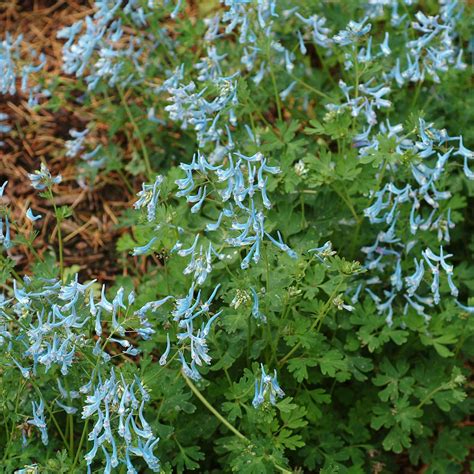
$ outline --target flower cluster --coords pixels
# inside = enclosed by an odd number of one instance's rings
[[[160,470],[159,461],[152,451],[160,439],[155,437],[143,413],[145,403],[149,400],[149,395],[137,377],[130,383],[126,383],[122,375],[118,380],[113,369],[109,378],[102,382],[99,373],[97,382],[93,387],[93,393],[87,396],[82,412],[82,419],[95,419],[96,421],[87,438],[94,443],[91,450],[85,455],[87,466],[91,465],[100,447],[106,460],[105,473],[118,466],[121,459],[129,473],[137,473],[130,459],[131,455],[142,457],[151,471],[156,472]],[[119,458],[118,445],[123,445],[124,458]],[[92,390],[90,385],[81,388],[83,394]]]
[[[88,439],[94,444],[85,458],[90,467],[99,449],[105,459],[107,472],[120,464],[126,465],[128,472],[136,472],[130,457],[142,457],[151,471],[158,472],[159,462],[152,450],[158,442],[144,416],[144,408],[149,396],[140,379],[135,375],[131,383],[127,383],[122,372],[118,378],[113,368],[109,367],[111,356],[109,352],[111,346],[117,347],[125,355],[136,356],[139,352],[126,337],[129,325],[134,324],[131,307],[136,299],[132,291],[124,302],[124,288],[119,288],[112,301],[108,300],[103,286],[99,299],[94,294],[94,280],[84,284],[79,283],[79,278],[76,273],[67,284],[56,278],[32,278],[25,276],[21,284],[13,280],[12,296],[7,299],[1,294],[0,301],[0,346],[10,355],[11,367],[16,369],[23,379],[33,381],[48,373],[54,374],[57,381],[57,396],[49,401],[42,397],[38,403],[32,401],[32,418],[26,422],[40,431],[42,442],[48,445],[48,431],[45,407],[52,403],[69,415],[74,415],[80,409],[76,406],[82,402],[83,419],[92,418],[96,420]],[[30,176],[32,186],[37,189],[45,189],[60,181],[60,177],[53,177],[43,164],[41,170]],[[148,327],[144,318],[135,318],[136,332],[146,338]],[[6,217],[6,231],[4,235],[2,222],[2,241],[4,248],[10,246],[9,221]],[[84,358],[92,363],[90,376],[77,367]],[[29,208],[27,215],[32,220],[38,219]],[[4,192],[7,182],[0,187],[0,196]],[[88,331],[92,326],[95,332]]]
[[[14,95],[18,92],[28,95],[28,105],[32,107],[38,104],[40,96],[48,96],[49,92],[38,84],[32,85],[30,79],[31,75],[38,73],[44,69],[46,65],[46,56],[42,53],[38,54],[35,49],[30,49],[30,57],[25,59],[22,50],[23,40],[22,34],[14,38],[7,32],[4,39],[0,41],[0,94],[7,94]],[[18,80],[20,81],[20,90],[16,89]]]
[[[364,212],[372,224],[386,224],[387,228],[379,232],[374,244],[361,249],[367,256],[366,267],[371,273],[366,291],[371,296],[380,312],[384,314],[391,325],[393,313],[393,305],[397,295],[404,295],[404,315],[410,307],[427,319],[426,308],[440,303],[440,266],[445,271],[451,295],[456,298],[459,292],[453,281],[453,267],[445,261],[450,255],[443,254],[443,244],[450,244],[450,231],[454,226],[449,205],[451,194],[448,190],[439,190],[440,186],[445,186],[444,178],[449,163],[459,157],[463,159],[465,176],[469,179],[474,179],[474,175],[469,168],[469,161],[474,159],[474,154],[463,145],[462,136],[450,137],[445,130],[439,130],[419,119],[419,140],[415,141],[397,137],[402,129],[390,132],[398,143],[397,151],[400,155],[411,154],[410,172],[413,184],[392,182],[386,184],[372,195],[372,203]],[[435,232],[441,244],[439,257],[429,248],[424,249],[418,257],[413,257],[414,269],[413,273],[404,275],[404,262],[408,254],[416,252],[425,232]],[[391,289],[384,289],[382,298],[373,292],[373,288],[381,285],[385,286],[385,278],[374,277],[374,273],[386,274],[392,272],[389,279]],[[425,273],[425,262],[433,275],[429,295],[423,294],[423,284]],[[405,217],[408,217],[408,227],[413,239],[404,244],[400,234],[406,227]],[[377,137],[372,143],[361,149],[361,154],[365,155],[379,146]]]
[[[277,378],[276,370],[275,369],[273,377],[267,374],[266,373],[263,365],[261,365],[261,371],[260,384],[256,378],[255,383],[255,394],[252,403],[255,408],[257,408],[262,405],[265,401],[267,397],[271,404],[275,405],[277,397],[281,398],[284,397],[284,393],[278,383]]]

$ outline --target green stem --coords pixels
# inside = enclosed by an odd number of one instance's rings
[[[54,196],[51,187],[48,188],[49,197],[52,203],[55,215],[58,237],[58,248],[60,264],[60,277],[61,281],[63,280],[64,270],[63,242],[62,236],[61,225],[62,219],[60,215],[57,207],[54,201]]]
[[[287,293],[283,311],[282,316],[279,320],[279,324],[274,339],[274,343],[272,349],[272,357],[270,363],[274,361],[278,363],[277,358],[277,350],[280,337],[281,329],[284,325],[283,324],[287,317],[291,308],[289,302],[291,298],[288,293]]]
[[[125,185],[131,194],[135,194],[135,191],[129,181],[125,174],[123,172],[121,168],[120,167],[117,171],[119,175],[123,181]]]
[[[140,144],[142,151],[143,157],[145,162],[145,166],[148,179],[151,180],[153,173],[150,162],[148,151],[147,149],[139,128],[127,103],[126,99],[122,90],[119,87],[118,90],[123,105],[127,115],[134,129]]]
[[[274,341],[273,340],[271,327],[269,322],[266,324],[262,325],[262,331],[265,332],[266,338],[272,354],[270,358],[266,357],[266,362],[269,364],[273,355],[276,351],[276,347],[273,346]],[[263,253],[265,262],[266,282],[266,294],[268,294],[270,287],[270,268],[268,258],[267,250],[267,246],[264,246]]]
[[[207,400],[189,378],[187,377],[181,372],[181,374],[189,387],[196,396],[213,415],[223,424],[235,435],[240,439],[250,444],[252,443],[248,438],[239,431],[214,408]],[[272,462],[277,470],[286,474],[290,474],[292,472],[280,466],[274,461],[272,456],[268,457]]]
[[[348,208],[356,221],[356,223],[360,223],[361,219],[357,214],[353,205],[351,201],[345,194],[338,190],[336,186],[332,184],[332,188],[340,198],[341,198]]]
[[[41,255],[38,254],[38,253],[32,244],[32,243],[33,242],[28,239],[26,237],[24,242],[27,246],[30,251],[42,262],[44,261],[44,260]],[[18,235],[22,234],[16,222],[12,221],[12,223]]]
[[[341,280],[336,286],[330,296],[328,300],[322,309],[318,317],[314,321],[307,333],[311,333],[319,323],[318,332],[325,316],[328,312],[334,298],[337,294],[342,284],[343,280]],[[284,365],[287,360],[297,351],[302,344],[302,341],[299,341],[278,363],[278,367]]]
[[[89,419],[86,419],[83,429],[81,437],[73,464],[70,472],[74,472],[74,470],[77,464],[78,463],[82,448],[86,435],[87,431],[87,427]]]
[[[69,447],[71,455],[72,456],[73,456],[74,450],[74,416],[68,412],[67,417],[67,423],[69,430]],[[67,379],[66,382],[66,388],[69,392],[69,385]]]
[[[48,403],[45,400],[45,406],[58,432],[62,439],[65,446],[68,446],[68,441],[66,437],[58,423],[55,416]],[[43,398],[42,395],[41,391],[37,385],[32,381],[31,382],[33,387],[37,393],[40,398]]]
[[[268,43],[267,52],[267,56],[269,67],[270,74],[273,86],[278,116],[279,120],[282,121],[282,110],[280,98],[278,91],[276,80],[273,69],[270,54],[270,43]]]
[[[247,338],[247,349],[246,353],[247,359],[247,364],[249,364],[250,359],[250,355],[251,337],[251,330],[252,326],[251,324],[252,320],[252,316],[249,315],[248,317]]]
[[[409,109],[409,110],[413,110],[418,100],[421,89],[422,81],[418,81],[413,98],[411,105]]]
[[[451,382],[449,382],[439,386],[430,392],[416,407],[417,409],[421,409],[424,405],[432,399],[434,395],[440,391],[447,389],[451,384]]]
[[[187,384],[196,396],[213,415],[233,433],[240,439],[250,443],[250,440],[246,437],[239,431],[218,412],[207,400],[201,393],[191,380],[185,375],[181,372],[182,375]]]
[[[7,458],[7,455],[9,450],[15,429],[15,423],[12,419],[12,425],[8,440],[7,445],[5,448],[3,459],[3,463]],[[22,380],[18,391],[17,391],[15,404],[15,408],[14,413],[16,414],[18,411],[19,404],[20,398],[20,394],[23,392],[23,388],[25,384],[25,380]],[[6,423],[6,416],[5,418],[5,425]]]
[[[289,74],[289,75],[292,79],[296,81],[302,86],[319,96],[328,100],[331,100],[331,97],[325,93],[315,88],[304,81],[300,79],[296,76],[290,73]]]

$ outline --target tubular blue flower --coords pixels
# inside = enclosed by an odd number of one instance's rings
[[[246,256],[242,261],[241,264],[241,269],[245,270],[249,267],[250,263],[251,259],[252,260],[256,263],[258,263],[260,256],[259,249],[260,241],[258,237],[254,237],[254,242]]]
[[[170,340],[169,333],[167,333],[167,343],[166,348],[164,352],[161,356],[159,360],[159,364],[162,366],[166,365],[168,356],[170,352],[171,346]]]
[[[266,316],[262,313],[260,312],[259,307],[259,300],[258,295],[253,287],[250,287],[253,297],[252,314],[254,318],[264,323],[266,322]]]
[[[148,310],[154,312],[163,305],[167,302],[174,298],[173,296],[169,295],[161,299],[148,302],[139,309],[135,311],[135,314],[141,317],[145,316]]]
[[[65,44],[66,47],[70,47],[74,41],[76,36],[81,30],[83,26],[83,21],[81,20],[74,23],[68,27],[64,27],[56,33],[56,38],[61,39],[67,39],[67,42]]]
[[[334,35],[332,39],[335,43],[341,46],[353,45],[355,43],[363,36],[368,33],[371,29],[371,23],[366,23],[369,17],[365,17],[362,21],[358,22],[352,21],[349,22],[345,30],[341,30],[338,34]]]
[[[64,404],[58,400],[56,400],[56,404],[61,408],[68,414],[72,414],[70,415],[77,413],[78,409],[74,407],[68,406]]]
[[[195,362],[194,359],[191,363],[191,366],[188,365],[181,351],[178,351],[178,356],[181,362],[182,366],[182,371],[185,376],[195,381],[199,381],[201,378],[201,376],[197,370],[195,366]]]
[[[430,319],[430,316],[425,313],[424,310],[425,309],[423,305],[412,300],[407,294],[403,295],[406,300],[408,305],[412,307],[417,313],[417,314],[421,316],[427,321]],[[406,312],[407,306],[404,311],[404,315]]]
[[[143,451],[144,455],[144,459],[150,469],[154,472],[159,472],[160,468],[159,461],[157,457],[153,454],[153,450],[156,445],[159,441],[158,437],[155,438],[153,437],[148,439],[148,440],[145,444]]]
[[[138,256],[146,254],[157,240],[157,237],[152,237],[148,243],[143,246],[135,247],[133,250],[132,255],[134,256]]]
[[[7,185],[8,185],[8,181],[5,181],[0,187],[0,198],[3,197],[4,193],[5,190]]]
[[[15,358],[12,358],[13,363],[18,367],[20,371],[23,378],[28,379],[30,378],[30,369],[24,367],[17,362]]]
[[[222,210],[224,211],[221,211],[216,222],[214,223],[208,223],[206,226],[206,231],[216,231],[220,226],[222,222],[222,220],[224,216],[231,217],[233,214],[232,210],[230,216],[228,212],[226,214],[226,210]]]
[[[179,9],[180,9],[182,0],[177,0],[176,3],[175,7],[171,13],[170,16],[172,19],[176,19],[177,15],[178,17]]]
[[[31,182],[32,187],[38,190],[43,190],[52,186],[55,184],[59,184],[62,180],[61,175],[53,177],[44,163],[41,163],[40,170],[35,171],[33,174],[27,174]]]
[[[316,248],[309,249],[307,253],[313,253],[314,251],[316,258],[317,258],[323,263],[325,263],[326,259],[330,257],[335,255],[336,253],[337,252],[332,249],[332,243],[331,241],[327,241],[324,245]]]
[[[171,312],[175,321],[179,321],[182,317],[188,315],[192,313],[199,303],[200,291],[198,292],[198,296],[196,299],[196,303],[192,304],[193,297],[194,295],[195,283],[193,282],[187,294],[184,298],[180,298],[176,299],[176,305],[175,310]]]
[[[468,158],[466,157],[464,157],[464,163],[463,170],[466,177],[471,180],[474,180],[474,172],[470,170],[469,166],[468,165]]]
[[[297,30],[297,34],[298,38],[299,48],[302,55],[306,55],[307,51],[307,49],[305,45],[303,35],[302,35],[300,30]]]
[[[264,401],[263,390],[263,384],[261,380],[259,385],[258,379],[255,379],[255,384],[254,397],[252,401],[252,406],[256,409],[261,405],[262,405]]]
[[[354,294],[351,298],[351,302],[353,305],[357,303],[358,303],[360,294],[362,289],[362,283],[359,283],[355,290]]]
[[[458,289],[455,285],[452,279],[453,277],[452,272],[447,274],[448,283],[450,290],[451,295],[455,298],[457,298],[459,294],[459,290]]]
[[[3,227],[3,221],[0,217],[0,244],[2,244],[3,245],[5,249],[10,249],[13,245],[11,241],[10,227],[10,223],[8,217],[9,216],[5,216],[5,232],[4,234]]]
[[[89,132],[88,127],[81,132],[75,129],[71,129],[69,132],[70,136],[73,137],[73,140],[69,140],[65,142],[66,150],[66,157],[73,157],[79,154],[84,148],[85,140]]]
[[[285,101],[289,95],[293,90],[297,83],[298,82],[294,81],[290,83],[289,86],[279,93],[279,95],[282,101]]]
[[[294,251],[284,243],[281,235],[279,231],[277,231],[277,233],[279,240],[277,241],[269,234],[266,231],[265,234],[273,244],[286,253],[292,258],[296,259],[297,255],[295,251]]]
[[[32,208],[28,208],[27,212],[26,213],[26,217],[32,222],[34,222],[42,218],[42,217],[40,214],[36,215],[34,215],[32,210],[30,209]]]
[[[474,306],[467,306],[462,304],[458,301],[456,299],[456,304],[464,311],[470,314],[474,314]]]
[[[210,331],[212,325],[215,320],[222,314],[222,310],[215,314],[209,319],[205,325],[203,323],[201,330],[201,334],[203,338],[206,338],[208,335]]]
[[[389,46],[389,33],[387,32],[386,31],[383,43],[380,44],[380,48],[384,56],[388,56],[391,54],[391,50]]]
[[[191,208],[191,213],[198,213],[201,208],[207,195],[207,186],[204,186],[204,188],[200,188],[199,191],[200,196],[198,201]],[[190,197],[188,197],[188,201],[191,201]]]
[[[417,258],[414,259],[415,265],[415,271],[411,276],[405,277],[405,281],[407,286],[407,293],[409,296],[413,296],[420,284],[423,278],[424,274],[424,263],[422,259],[418,264]]]
[[[47,427],[45,418],[44,413],[44,409],[45,403],[42,397],[37,405],[34,401],[32,402],[33,418],[32,420],[28,420],[28,424],[35,426],[40,430],[42,443],[46,446],[48,443],[48,438]]]
[[[439,258],[432,253],[430,249],[426,249],[428,250],[422,251],[422,255],[430,268],[433,278],[431,286],[431,291],[433,295],[435,305],[438,304],[440,300],[439,285],[439,267],[438,263],[434,264],[433,265],[432,260],[439,263]]]
[[[397,260],[395,272],[391,275],[390,280],[392,285],[397,291],[401,291],[402,287],[403,287],[402,272],[400,258],[397,259]]]
[[[182,249],[178,250],[178,255],[182,257],[188,256],[192,254],[194,254],[199,238],[199,234],[196,234],[195,238],[192,245],[188,248],[186,249]]]
[[[252,404],[256,409],[260,407],[264,402],[267,395],[269,400],[272,405],[276,405],[276,397],[283,398],[285,394],[279,385],[277,379],[277,373],[275,369],[273,377],[266,374],[263,364],[261,364],[261,372],[260,385],[257,379],[255,381],[255,391],[253,400]]]
[[[332,43],[332,39],[328,36],[330,33],[330,29],[325,27],[326,22],[326,18],[318,15],[313,15],[308,18],[306,18],[301,15],[296,11],[295,16],[301,20],[310,30],[310,34],[313,40],[317,45],[325,48],[329,48]]]
[[[358,57],[358,61],[362,64],[370,62],[372,59],[371,46],[372,48],[372,37],[369,37],[368,39],[366,48],[362,47],[359,52],[357,56]]]
[[[156,208],[160,194],[159,186],[163,183],[164,179],[162,175],[158,175],[155,179],[154,185],[150,185],[143,183],[142,186],[142,190],[136,195],[140,198],[134,203],[134,209],[139,209],[145,207],[147,208],[147,218],[148,222],[152,222],[155,218],[156,214]]]

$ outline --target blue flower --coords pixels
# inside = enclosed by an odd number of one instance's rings
[[[8,181],[5,181],[0,187],[0,198],[3,197],[4,193],[5,190],[8,183]]]
[[[159,364],[163,366],[164,365],[166,365],[168,356],[170,352],[171,346],[170,340],[169,333],[167,333],[167,343],[166,348],[164,352],[161,356],[159,360]]]
[[[380,48],[384,56],[388,56],[391,54],[391,50],[389,46],[389,33],[387,32],[386,31],[383,43],[380,44]]]
[[[296,252],[291,249],[284,243],[281,235],[279,231],[277,231],[278,238],[279,240],[278,241],[274,239],[271,235],[266,232],[265,231],[265,235],[269,238],[271,242],[281,250],[288,254],[290,257],[295,259],[298,257],[297,256]]]
[[[357,42],[359,38],[360,38],[366,34],[371,30],[371,24],[366,22],[368,21],[368,17],[365,17],[362,21],[356,22],[351,20],[348,24],[345,30],[342,30],[332,38],[334,42],[342,46],[352,45]]]
[[[65,142],[66,150],[66,157],[73,157],[79,154],[84,148],[85,140],[89,132],[88,127],[81,132],[75,129],[70,129],[69,133],[74,140],[69,140]]]
[[[156,214],[156,209],[158,201],[160,195],[160,191],[159,187],[163,182],[163,176],[159,175],[155,177],[155,181],[153,185],[149,185],[144,183],[142,185],[142,190],[136,195],[140,198],[135,202],[134,207],[135,209],[139,209],[145,207],[147,208],[147,218],[148,222],[152,222],[155,218]]]
[[[182,371],[185,376],[190,378],[193,380],[198,381],[202,378],[195,366],[195,360],[191,361],[191,366],[189,366],[184,357],[181,351],[178,351],[178,356],[181,362],[182,366]]]
[[[8,217],[9,216],[5,216],[5,233],[4,231],[2,218],[0,218],[0,244],[2,244],[3,245],[5,249],[10,249],[13,245],[11,241],[10,227],[10,223]]]
[[[42,217],[40,214],[36,215],[34,215],[32,210],[30,209],[32,208],[28,208],[27,213],[26,211],[26,216],[29,220],[33,222],[38,220],[42,218]]]
[[[292,81],[286,89],[280,92],[280,94],[279,94],[282,101],[285,101],[288,96],[292,91],[297,83],[296,81]]]
[[[146,254],[157,240],[157,237],[152,237],[148,243],[142,246],[136,247],[133,250],[132,254],[133,256],[137,256]]]
[[[27,174],[31,182],[32,187],[38,190],[43,190],[51,187],[55,184],[59,184],[62,180],[61,175],[53,177],[44,163],[41,163],[40,170],[35,171],[33,174]]]
[[[48,443],[48,438],[47,427],[45,418],[44,413],[44,408],[45,404],[43,398],[41,398],[39,403],[32,402],[33,418],[32,420],[28,420],[28,424],[35,426],[40,430],[42,443],[46,446]]]
[[[276,404],[276,397],[283,398],[285,394],[279,385],[277,379],[277,373],[275,369],[273,377],[266,374],[263,364],[261,364],[261,371],[260,384],[256,378],[255,383],[255,389],[254,396],[252,404],[255,408],[259,408],[264,402],[267,395],[271,404],[274,405]]]
[[[266,316],[262,313],[260,312],[259,307],[259,300],[258,295],[253,287],[250,287],[253,297],[252,314],[254,318],[264,323],[266,322]]]

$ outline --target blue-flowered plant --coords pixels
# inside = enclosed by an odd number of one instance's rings
[[[60,155],[68,166],[75,162],[77,179],[83,189],[116,172],[137,197],[119,221],[124,233],[116,244],[125,270],[109,286],[97,280],[84,281],[78,269],[65,264],[64,222],[73,217],[73,208],[57,206],[65,182],[44,159],[27,175],[33,191],[54,209],[57,243],[38,253],[34,243],[38,228],[50,221],[43,208],[27,204],[21,222],[15,221],[10,196],[16,192],[5,180],[0,184],[0,325],[2,410],[0,453],[6,472],[237,472],[398,472],[417,468],[429,472],[465,472],[471,448],[468,397],[473,322],[472,207],[474,172],[473,134],[468,125],[473,102],[458,91],[470,85],[467,46],[472,12],[459,0],[391,0],[324,2],[256,0],[191,3],[165,0],[95,0],[93,12],[57,31],[57,40],[63,41],[63,73],[74,80],[56,83],[49,78],[46,56],[27,47],[22,37],[7,33],[0,44],[0,95],[23,94],[31,107],[57,107],[56,97],[68,97],[84,124],[70,128]],[[14,131],[11,114],[0,113],[0,146]],[[33,252],[36,261],[26,271],[16,267],[21,251]]]

